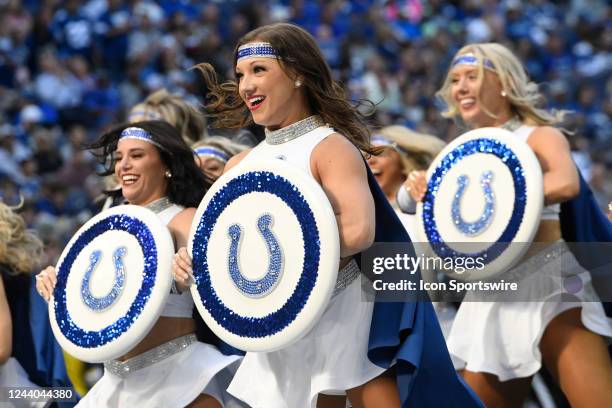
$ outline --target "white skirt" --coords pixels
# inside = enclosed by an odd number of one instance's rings
[[[120,376],[106,368],[103,376],[77,405],[81,407],[132,407],[145,406],[149,408],[160,407],[184,407],[193,401],[202,393],[210,395],[219,401],[223,407],[235,406],[233,398],[224,392],[240,359],[238,356],[225,356],[213,346],[196,341],[185,348],[157,362],[140,369],[133,370],[128,375]]]
[[[590,273],[581,267],[563,242],[553,244],[554,249],[545,249],[520,264],[507,273],[514,276],[518,273],[522,276],[518,279],[519,291],[515,296],[522,301],[487,301],[486,296],[480,296],[468,291],[456,315],[448,341],[448,347],[454,362],[460,362],[459,367],[474,372],[484,372],[496,375],[500,381],[528,377],[540,370],[542,357],[539,344],[545,329],[553,318],[567,310],[580,307],[582,323],[588,330],[612,339],[612,324],[606,316],[602,305],[591,283]],[[564,282],[568,282],[568,278],[580,284],[570,293],[564,286]]]
[[[284,349],[272,352],[247,352],[227,391],[253,408],[308,408],[315,407],[318,393],[344,395],[346,390],[359,386],[382,374],[386,370],[368,361],[367,354],[370,326],[374,303],[362,300],[361,279],[357,278],[331,300],[329,305],[319,321],[305,337]]]
[[[24,387],[36,389],[41,389],[39,386],[31,382],[27,374],[16,358],[10,357],[4,364],[0,365],[0,387],[17,388],[22,388]],[[24,399],[22,400],[14,400],[16,403],[6,400],[4,401],[0,401],[0,407],[10,408],[15,407],[15,408],[20,407],[44,408],[51,404],[51,398],[47,401],[28,401]]]

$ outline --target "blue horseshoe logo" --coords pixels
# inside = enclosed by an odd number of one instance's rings
[[[239,224],[232,224],[228,229],[228,234],[231,240],[228,260],[229,272],[231,279],[239,290],[250,297],[260,297],[264,296],[272,290],[278,282],[282,267],[282,252],[277,240],[270,229],[272,222],[272,216],[266,213],[259,217],[257,223],[258,228],[267,245],[269,258],[268,270],[265,276],[257,280],[248,280],[241,272],[238,263],[238,248],[243,229]]]
[[[460,204],[465,190],[469,182],[469,178],[465,175],[459,176],[457,180],[458,188],[452,203],[452,218],[454,223],[458,230],[468,236],[476,236],[482,233],[490,224],[493,217],[495,202],[495,197],[491,185],[493,174],[491,171],[487,171],[482,174],[480,182],[485,198],[485,206],[483,212],[475,222],[467,222],[462,218]]]
[[[81,285],[81,292],[83,300],[87,306],[96,311],[101,311],[107,308],[115,302],[124,287],[125,275],[125,271],[122,259],[126,252],[126,248],[122,246],[115,249],[113,256],[113,261],[115,272],[115,279],[112,287],[109,293],[101,297],[97,297],[92,294],[90,288],[90,279],[102,256],[102,251],[98,250],[94,250],[90,256],[90,263],[87,269]]]

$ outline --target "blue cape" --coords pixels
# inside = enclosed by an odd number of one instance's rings
[[[466,385],[456,372],[451,361],[441,329],[431,302],[423,302],[376,302],[374,306],[369,340],[368,357],[374,363],[384,368],[388,368],[395,362],[395,374],[402,407],[485,407],[470,387]],[[367,165],[368,181],[374,200],[376,209],[376,225],[375,242],[412,242],[393,209],[381,190]],[[360,264],[360,257],[356,255],[356,261]]]
[[[560,220],[563,239],[569,243],[612,243],[612,223],[599,207],[589,186],[580,173],[580,190],[577,197],[561,204]],[[607,251],[602,247],[594,251],[589,249],[596,248],[587,245],[579,246],[569,246],[581,266],[590,271],[596,287],[600,287],[605,290],[607,295],[604,299],[610,297],[610,286],[612,280],[610,274],[612,263],[612,251]],[[602,302],[608,316],[612,318],[612,302]]]
[[[3,271],[3,279],[7,288],[7,296],[13,324],[13,341],[12,356],[17,360],[27,373],[30,380],[39,386],[48,387],[72,387],[67,374],[62,351],[54,337],[49,320],[47,303],[36,293],[34,275],[24,275],[10,276]]]

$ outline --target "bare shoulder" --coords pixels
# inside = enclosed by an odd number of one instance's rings
[[[363,159],[358,149],[344,136],[338,133],[333,133],[324,139],[317,145],[313,151],[314,158],[319,159],[337,160],[358,159],[360,163]]]
[[[557,129],[553,127],[549,126],[540,126],[535,129],[530,136],[528,140],[530,145],[535,148],[536,147],[559,147],[564,146],[569,149],[569,143],[566,137]]]
[[[365,175],[365,165],[360,152],[347,138],[338,133],[334,133],[322,140],[314,149],[310,161],[311,170],[316,179],[320,182],[325,174],[333,174],[339,177],[343,177],[343,175]]]
[[[228,162],[226,164],[224,170],[224,174],[239,163],[247,154],[249,154],[252,149],[248,149],[230,158]]]
[[[186,208],[180,212],[170,221],[169,226],[172,229],[178,230],[182,230],[186,228],[189,229],[196,212],[196,208],[190,207]]]

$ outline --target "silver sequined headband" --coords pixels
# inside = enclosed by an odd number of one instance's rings
[[[371,136],[371,144],[375,146],[383,146],[390,147],[394,149],[400,153],[407,154],[409,153],[395,142],[390,140],[383,136],[379,134],[376,134]]]
[[[229,160],[229,156],[219,149],[211,146],[202,146],[204,147],[199,147],[194,150],[197,156],[202,157],[208,157],[213,158],[225,163]]]
[[[278,54],[271,44],[267,42],[258,42],[252,43],[245,44],[239,47],[237,51],[236,60],[238,62],[244,59],[251,58],[268,58],[279,59]]]
[[[121,133],[119,140],[130,139],[138,140],[150,143],[156,146],[161,149],[165,150],[163,146],[157,142],[152,138],[151,134],[144,129],[137,127],[129,127],[124,129]]]
[[[465,65],[478,66],[480,59],[471,53],[460,55],[453,60],[451,64],[451,69],[457,65]],[[488,69],[494,72],[496,72],[493,62],[489,59],[483,57],[482,61],[484,68]]]

